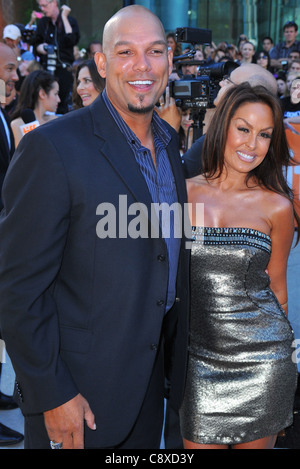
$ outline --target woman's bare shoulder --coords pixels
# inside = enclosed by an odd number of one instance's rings
[[[269,190],[264,190],[262,191],[261,202],[263,205],[267,205],[269,209],[271,209],[272,212],[277,213],[284,212],[288,212],[292,210],[292,203],[290,199],[282,194]]]
[[[286,227],[291,226],[293,229],[294,219],[293,205],[290,199],[282,194],[277,193],[269,190],[263,191],[263,192],[259,202],[260,208],[265,214],[266,219],[267,219],[272,231],[274,231],[274,229],[278,229],[282,230],[284,226]]]

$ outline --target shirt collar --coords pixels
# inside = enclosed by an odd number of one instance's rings
[[[129,144],[131,144],[133,140],[140,142],[139,140],[117,111],[111,102],[108,97],[105,89],[104,88],[102,95],[104,102],[116,123],[126,138]],[[171,139],[171,136],[162,120],[155,111],[153,112],[152,123],[153,131],[154,135],[161,139],[162,143],[167,146]]]

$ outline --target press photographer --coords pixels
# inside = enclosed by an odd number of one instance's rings
[[[229,76],[232,71],[239,66],[235,63],[230,61],[217,63],[210,65],[205,64],[203,60],[196,60],[196,53],[195,44],[210,44],[212,40],[211,30],[196,28],[177,28],[176,33],[177,41],[191,43],[192,47],[188,53],[174,58],[174,61],[180,80],[176,80],[170,83],[170,95],[175,99],[177,107],[190,110],[190,114],[193,121],[192,127],[194,140],[200,137],[203,132],[203,123],[207,109],[214,109],[214,101],[220,88],[219,83],[223,80],[224,76]]]
[[[79,42],[80,34],[77,20],[70,16],[71,9],[66,5],[60,6],[59,0],[38,0],[39,7],[44,15],[38,22],[37,28],[34,36],[32,40],[32,45],[34,45],[36,53],[40,58],[41,63],[45,69],[56,75],[59,81],[60,95],[61,103],[57,113],[66,113],[68,109],[67,106],[67,100],[72,89],[73,81],[71,66],[74,60],[73,49],[75,45]]]

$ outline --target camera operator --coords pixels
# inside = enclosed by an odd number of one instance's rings
[[[59,0],[38,0],[39,7],[45,16],[38,21],[37,29],[32,42],[39,57],[44,69],[46,69],[55,75],[59,81],[61,103],[57,113],[66,113],[68,109],[67,105],[67,101],[72,90],[73,82],[73,76],[71,71],[71,67],[74,60],[73,49],[75,45],[79,42],[80,34],[77,20],[70,16],[71,9],[65,5],[60,8],[60,4]]]
[[[193,77],[197,76],[198,70],[198,66],[192,63],[191,65],[189,62],[192,59],[186,59],[182,61],[181,67],[181,71],[183,76],[193,76]]]

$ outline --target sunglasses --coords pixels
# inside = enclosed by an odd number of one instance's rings
[[[284,27],[289,26],[296,26],[296,23],[293,21],[289,21],[285,23],[284,26]]]
[[[236,85],[235,84],[230,78],[230,75],[226,75],[224,76],[222,81],[226,82],[227,85],[230,84]]]

